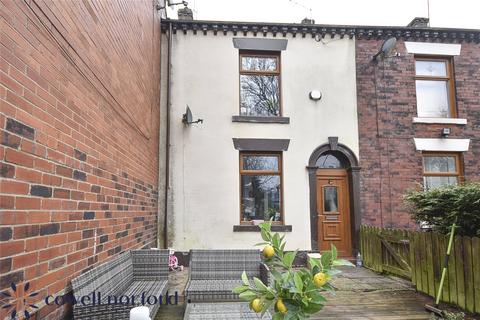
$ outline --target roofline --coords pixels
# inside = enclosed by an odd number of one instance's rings
[[[250,31],[255,37],[259,34],[265,36],[270,34],[275,37],[279,35],[286,37],[288,33],[294,37],[298,35],[304,37],[307,35],[314,37],[318,35],[324,37],[328,34],[332,38],[336,35],[343,37],[372,40],[394,36],[398,39],[403,38],[404,40],[419,39],[426,41],[446,41],[444,40],[463,42],[480,42],[480,29],[437,28],[427,27],[383,26],[338,25],[305,24],[295,23],[242,22],[228,21],[190,20],[164,19],[162,22],[162,29],[164,32],[168,29],[168,25],[172,24],[173,33],[180,31],[185,34],[190,30],[194,34],[201,33],[205,35],[209,31],[216,35],[222,32],[225,36],[229,31],[235,35],[240,34],[246,36]]]

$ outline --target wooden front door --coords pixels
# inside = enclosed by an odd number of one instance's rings
[[[348,178],[346,170],[340,169],[319,169],[317,172],[317,203],[318,225],[318,242],[320,251],[329,250],[331,245],[334,244],[338,251],[338,255],[344,257],[352,257],[352,243],[350,213]]]

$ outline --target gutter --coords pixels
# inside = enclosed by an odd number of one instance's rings
[[[164,242],[164,248],[168,248],[168,209],[170,182],[169,175],[170,177],[170,121],[171,99],[171,64],[172,42],[172,24],[169,22],[168,40],[167,63],[167,81],[166,116],[166,140],[165,149],[165,182],[164,197],[165,201],[164,206],[164,226],[163,230]]]

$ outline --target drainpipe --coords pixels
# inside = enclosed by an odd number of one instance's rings
[[[167,64],[167,81],[166,116],[166,138],[165,165],[165,184],[164,197],[165,201],[164,212],[164,247],[168,249],[168,204],[169,188],[170,181],[169,176],[170,172],[170,120],[171,98],[171,62],[172,40],[172,24],[169,22],[168,39]]]

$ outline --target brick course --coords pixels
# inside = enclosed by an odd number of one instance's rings
[[[468,122],[467,126],[459,125],[433,124],[413,124],[412,119],[417,116],[416,103],[414,55],[406,53],[404,40],[398,40],[396,49],[400,56],[388,58],[385,62],[372,63],[372,57],[380,48],[383,40],[356,39],[357,98],[360,144],[361,183],[362,223],[387,227],[416,227],[410,218],[401,198],[408,188],[417,188],[423,183],[422,170],[422,153],[415,149],[413,138],[440,138],[440,128],[448,127],[452,129],[451,138],[470,138],[471,142],[469,151],[464,153],[465,179],[469,181],[480,181],[480,174],[480,91],[480,44],[472,42],[462,42],[461,55],[454,58],[456,97],[459,118],[466,118]]]
[[[33,290],[39,292],[39,300],[48,295],[63,292],[72,278],[128,249],[156,246],[156,224],[158,184],[159,78],[159,44],[160,18],[151,0],[63,2],[42,0],[32,2],[1,0],[0,9],[2,17],[0,56],[0,177],[0,291],[7,290],[11,282],[19,284],[29,281]],[[68,315],[69,306],[56,307],[44,306],[32,317],[38,319],[56,319]],[[0,309],[0,319],[4,318],[8,310]]]

